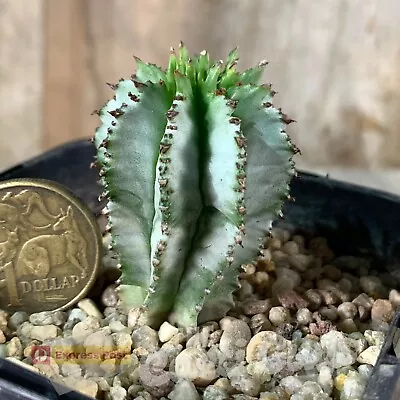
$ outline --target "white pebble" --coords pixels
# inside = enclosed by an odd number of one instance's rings
[[[230,360],[243,361],[245,357],[246,353],[246,348],[251,338],[251,331],[247,323],[241,320],[230,317],[224,317],[220,322],[221,329],[224,331],[220,339],[219,346],[222,353]]]
[[[100,324],[98,319],[93,317],[88,316],[84,321],[79,322],[73,327],[72,332],[72,337],[78,341],[85,339],[88,335],[100,328]]]
[[[312,312],[308,309],[306,308],[302,308],[298,310],[296,314],[296,321],[301,325],[306,325],[312,322],[313,320]]]
[[[298,392],[297,392],[291,396],[290,400],[307,400],[311,399],[316,400],[329,400],[331,399],[329,395],[323,392],[322,387],[315,382],[309,381],[308,381],[303,384],[303,385]]]
[[[63,379],[64,384],[68,387],[74,388],[74,390],[75,390],[90,397],[95,398],[97,395],[98,391],[98,387],[97,383],[89,379],[71,377],[67,377]]]
[[[281,379],[280,384],[285,390],[287,393],[291,395],[300,389],[303,384],[303,383],[298,377],[292,376],[288,376]]]
[[[364,332],[364,336],[367,341],[369,345],[374,346],[374,345],[379,346],[379,347],[383,345],[385,339],[385,335],[384,332],[379,331],[367,330]]]
[[[269,319],[272,324],[276,326],[278,326],[286,322],[290,322],[291,318],[290,311],[285,308],[281,306],[276,306],[278,307],[272,307],[270,311],[269,312]]]
[[[362,398],[365,386],[365,382],[362,376],[358,373],[354,371],[349,371],[348,375],[344,382],[343,389],[341,396],[341,400],[357,400]]]
[[[98,309],[95,303],[91,299],[87,298],[80,300],[77,305],[83,311],[88,315],[93,317],[99,319],[99,320],[103,318],[102,314]]]
[[[259,394],[261,386],[259,380],[254,377],[248,373],[246,366],[242,365],[238,365],[228,371],[227,375],[233,388],[246,395],[251,396],[256,396]]]
[[[341,304],[340,304],[337,309],[338,314],[341,319],[354,318],[357,314],[357,308],[355,304],[351,302],[345,302]]]
[[[282,246],[281,250],[287,254],[290,255],[298,254],[300,249],[299,250],[299,245],[294,241],[288,241]]]
[[[375,365],[379,355],[380,351],[380,347],[376,346],[370,346],[365,350],[361,353],[359,355],[357,359],[358,362],[362,364],[369,364],[374,366]]]
[[[171,400],[197,400],[201,399],[193,383],[187,380],[182,379],[178,381],[175,385],[173,390],[168,394],[168,398]]]
[[[289,356],[292,352],[294,345],[288,340],[272,331],[263,331],[253,336],[246,348],[246,361],[249,363],[263,360],[263,358],[267,357],[275,353],[283,353]]]
[[[178,328],[177,328],[169,323],[170,322],[165,321],[160,327],[158,333],[159,338],[162,343],[164,343],[168,341],[175,335],[179,332]]]
[[[206,386],[217,377],[215,366],[208,358],[206,353],[202,349],[193,347],[184,350],[176,357],[175,364],[175,371],[177,376],[181,378],[188,379],[198,386]]]
[[[323,349],[325,349],[327,356],[331,363],[332,367],[337,368],[348,366],[352,365],[356,360],[356,354],[351,345],[352,344],[342,332],[331,331],[321,336],[320,342]]]
[[[319,384],[326,393],[330,395],[332,391],[333,387],[332,369],[328,366],[327,365],[323,365],[320,369],[318,377],[318,382]]]
[[[53,325],[44,325],[40,326],[33,326],[30,332],[30,338],[35,339],[42,341],[48,339],[57,337],[58,335],[61,331],[57,326]]]
[[[389,294],[389,301],[391,302],[394,307],[396,307],[400,306],[400,292],[394,289],[392,289]]]

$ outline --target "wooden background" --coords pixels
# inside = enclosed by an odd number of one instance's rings
[[[272,82],[278,93],[275,102],[298,123],[290,125],[289,132],[302,151],[303,156],[297,157],[298,165],[315,169],[329,166],[354,167],[374,170],[400,167],[400,6],[398,0],[102,0],[0,0],[0,170],[47,149],[77,138],[91,136],[98,122],[97,117],[90,115],[93,110],[100,107],[112,94],[105,84],[129,76],[135,69],[134,54],[147,61],[165,66],[170,45],[177,46],[181,38],[188,46],[190,52],[198,52],[205,48],[216,58],[224,58],[231,49],[239,44],[240,68],[248,67],[264,58],[270,62],[265,74],[265,82]]]

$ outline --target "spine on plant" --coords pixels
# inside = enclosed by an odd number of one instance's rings
[[[138,308],[141,322],[157,327],[166,319],[184,328],[223,316],[233,304],[233,293],[238,286],[238,276],[242,265],[256,259],[263,241],[289,193],[289,182],[294,173],[293,156],[295,149],[285,131],[285,124],[291,121],[272,105],[273,92],[269,85],[257,85],[266,62],[242,73],[236,72],[237,52],[232,50],[226,62],[211,62],[206,51],[191,59],[185,47],[181,45],[177,56],[172,49],[168,67],[165,71],[139,60],[136,73],[130,80],[122,80],[114,87],[116,96],[98,112],[102,123],[96,133],[97,158],[108,202],[105,212],[108,216],[113,249],[118,254],[122,271],[120,289],[121,300],[127,308]]]

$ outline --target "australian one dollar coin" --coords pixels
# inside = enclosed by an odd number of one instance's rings
[[[63,186],[44,180],[22,179],[0,182],[0,308],[9,311],[24,311],[28,313],[64,309],[70,306],[84,297],[95,281],[101,259],[102,246],[100,232],[95,218],[88,207]]]

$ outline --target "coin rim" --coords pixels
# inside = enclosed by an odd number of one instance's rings
[[[0,190],[7,188],[14,188],[20,186],[37,187],[58,193],[77,208],[85,217],[90,227],[94,234],[95,238],[96,255],[93,270],[89,280],[79,294],[64,305],[55,309],[45,310],[51,312],[63,310],[69,308],[84,298],[92,287],[96,280],[99,272],[102,260],[102,249],[103,249],[101,232],[96,219],[88,205],[79,198],[66,186],[52,180],[33,178],[15,178],[15,179],[0,181]]]

